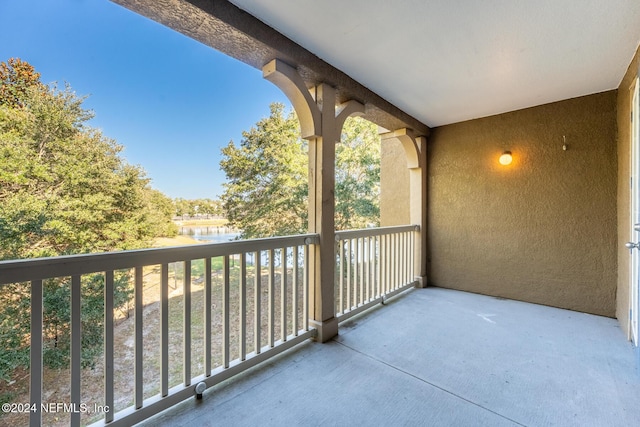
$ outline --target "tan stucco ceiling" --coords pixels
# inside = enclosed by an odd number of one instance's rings
[[[427,125],[436,126],[500,113],[617,88],[640,42],[640,0],[428,0],[349,0],[231,0],[237,6],[253,15]]]

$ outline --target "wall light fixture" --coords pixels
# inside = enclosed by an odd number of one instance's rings
[[[505,166],[511,164],[512,160],[512,153],[509,151],[504,151],[502,155],[500,156],[499,160],[500,164],[505,165]]]

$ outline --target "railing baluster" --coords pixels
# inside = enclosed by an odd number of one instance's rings
[[[373,235],[370,239],[370,250],[371,255],[370,259],[371,267],[371,298],[374,299],[378,297],[376,290],[376,266],[377,260],[376,241],[377,237]]]
[[[364,301],[365,303],[369,301],[371,297],[370,288],[370,268],[371,264],[370,259],[370,237],[364,237],[363,240],[363,249],[364,277],[365,293],[365,297]]]
[[[416,262],[415,255],[416,255],[415,248],[416,250],[415,245],[416,233],[415,231],[411,233],[411,266],[412,282],[415,278],[415,269],[416,265],[415,262]]]
[[[299,282],[298,278],[299,272],[299,246],[293,246],[293,272],[292,283],[293,291],[292,295],[293,315],[292,323],[294,337],[299,335],[298,317],[299,313],[298,307],[299,301],[298,290],[299,292]]]
[[[392,234],[390,237],[391,241],[391,247],[390,245],[391,251],[391,272],[390,291],[396,290],[397,284],[397,262],[393,261],[397,261],[396,234]]]
[[[394,236],[394,254],[393,258],[394,262],[394,269],[395,275],[393,291],[394,290],[398,289],[401,285],[402,268],[401,263],[402,252],[401,249],[401,234],[397,232]]]
[[[269,315],[268,332],[268,339],[269,347],[274,347],[275,321],[274,322],[275,310],[274,302],[275,270],[275,260],[274,258],[275,250],[270,248],[269,253],[269,278],[268,282],[269,290],[269,304],[268,311]]]
[[[393,290],[393,264],[392,259],[393,261],[393,235],[388,235],[387,238],[387,281],[386,292],[389,292]]]
[[[365,303],[369,300],[370,296],[369,285],[369,258],[368,243],[369,237],[362,237],[362,256],[363,286],[364,284],[362,302]]]
[[[310,262],[309,257],[309,245],[305,243],[304,250],[304,272],[303,295],[303,302],[304,306],[303,313],[304,331],[309,331],[309,266]]]
[[[81,277],[77,275],[73,275],[71,282],[71,352],[71,371],[70,400],[71,404],[80,409],[81,397],[81,300]],[[71,415],[70,426],[80,426],[80,411],[72,411]]]
[[[287,249],[283,247],[281,250],[281,288],[280,286],[281,305],[280,309],[281,313],[281,339],[284,343],[287,339],[287,272]]]
[[[373,277],[372,270],[374,265],[372,251],[372,243],[373,237],[368,237],[367,240],[367,297],[367,301],[371,301],[374,297],[373,286]]]
[[[391,292],[394,288],[394,259],[395,261],[394,254],[394,239],[393,234],[389,234],[391,235],[386,236],[388,241],[387,242],[387,272],[388,276],[386,292]]]
[[[351,267],[350,266],[351,261],[350,244],[350,240],[341,239],[340,244],[343,250],[343,253],[341,257],[341,261],[344,266],[342,271],[342,275],[344,279],[343,289],[343,297],[341,307],[341,311],[342,313],[346,312],[349,308],[351,303],[350,297],[351,293],[349,288],[351,283],[350,278]]]
[[[143,310],[144,306],[143,295],[143,268],[139,266],[135,268],[134,291],[134,318],[135,322],[134,329],[135,338],[134,361],[134,381],[135,387],[134,404],[136,409],[143,407],[143,358],[144,354],[143,337]]]
[[[255,256],[255,280],[254,287],[255,285],[254,296],[254,339],[255,355],[260,354],[261,350],[261,304],[262,296],[261,283],[262,279],[261,268],[261,251],[256,251]]]
[[[358,293],[358,282],[359,274],[358,276],[359,265],[359,261],[358,240],[357,238],[353,240],[353,299],[352,308],[359,306]]]
[[[396,233],[394,237],[395,241],[395,247],[394,252],[395,250],[394,259],[397,261],[394,263],[395,275],[396,275],[395,282],[394,290],[399,288],[401,283],[401,269],[399,263],[401,257],[400,242],[400,238],[399,233]]]
[[[408,236],[406,232],[402,234],[403,242],[403,250],[402,265],[404,266],[403,271],[404,276],[403,285],[407,284],[409,283],[408,270],[409,265],[408,260],[409,260],[408,255]]]
[[[362,306],[366,301],[366,268],[367,264],[366,259],[366,237],[359,238],[360,254],[360,263],[359,267],[360,277],[360,300],[359,302]]]
[[[339,239],[338,242],[338,276],[339,274],[338,283],[339,288],[338,297],[338,302],[337,313],[345,313],[344,292],[344,275],[345,267],[344,246],[345,244],[343,240]]]
[[[207,257],[205,260],[205,278],[204,301],[204,340],[205,344],[204,349],[205,371],[205,376],[209,377],[211,375],[212,365],[212,328],[211,324],[212,320],[212,271],[211,258]]]
[[[372,284],[371,282],[372,288],[372,298],[374,299],[378,297],[376,286],[377,286],[376,268],[377,264],[377,251],[376,246],[377,236],[371,236],[371,246],[370,244],[371,251],[371,266]]]
[[[411,268],[412,280],[416,280],[416,273],[415,275],[417,265],[416,264],[416,234],[414,231],[411,236],[411,246],[412,250],[411,257]]]
[[[367,237],[367,250],[368,254],[367,259],[367,301],[374,299],[373,286],[373,280],[372,269],[374,265],[372,251],[372,245],[373,237]]]
[[[357,293],[358,285],[358,250],[357,239],[351,239],[351,250],[352,262],[351,260],[352,268],[352,295],[351,308],[358,306],[358,291]]]
[[[393,234],[389,236],[390,240],[390,261],[391,259],[390,268],[390,275],[389,290],[390,292],[396,289],[397,282],[396,275],[397,260],[396,245],[396,236],[397,235]]]
[[[378,236],[377,244],[378,264],[378,273],[377,277],[378,285],[378,291],[380,296],[384,294],[383,285],[383,273],[384,261],[383,254],[382,249],[383,251],[383,242],[384,236]]]
[[[395,261],[396,259],[396,284],[395,289],[401,287],[403,282],[403,269],[402,260],[403,254],[402,247],[403,249],[402,242],[402,234],[397,232],[396,237],[396,248],[397,246]]]
[[[412,242],[411,233],[407,231],[406,236],[406,248],[407,258],[405,262],[406,264],[407,283],[413,282],[412,271],[412,265],[413,261],[412,254],[412,248],[411,244]]]
[[[399,286],[405,285],[405,276],[406,266],[404,265],[405,259],[405,249],[404,240],[405,234],[400,232],[398,236],[399,240],[399,257],[398,261],[399,267],[398,265],[399,279]]]
[[[405,270],[404,261],[404,233],[398,233],[397,240],[398,238],[398,252],[397,256],[398,266],[398,283],[397,287],[401,287],[404,283],[404,274]]]
[[[282,336],[282,342],[286,342],[288,333],[287,321],[289,309],[289,305],[287,303],[287,299],[289,291],[287,268],[287,248],[282,248],[280,252],[282,257],[282,277],[280,283],[280,315],[281,319],[280,324],[280,332]]]
[[[351,308],[352,304],[352,295],[351,288],[352,284],[351,279],[352,272],[351,274],[352,267],[351,269],[352,259],[352,239],[346,240],[347,248],[347,256],[345,260],[347,264],[347,284],[346,293],[347,291],[346,301],[344,305],[344,312]]]
[[[379,284],[378,284],[380,295],[385,295],[385,270],[386,256],[384,251],[385,247],[385,240],[386,236],[382,234],[379,238],[379,245],[378,249],[379,253],[379,274],[378,278]]]
[[[410,242],[410,236],[409,232],[405,232],[405,252],[406,256],[405,261],[405,271],[406,279],[405,283],[408,284],[412,281],[412,279],[410,275],[411,269],[411,259],[410,255],[411,251]]]
[[[416,241],[417,237],[415,231],[411,236],[411,247],[413,250],[411,253],[411,274],[413,275],[415,272],[417,267],[416,262],[416,256],[420,254],[418,252],[417,254]]]
[[[358,305],[363,304],[365,299],[364,296],[364,255],[365,257],[364,250],[364,245],[363,238],[359,238],[357,241],[358,254],[359,286],[359,296]]]
[[[43,280],[33,280],[31,283],[31,297],[30,342],[30,406],[37,410],[30,412],[30,427],[41,427],[42,382],[43,364],[42,348],[43,346]]]
[[[401,273],[401,279],[400,283],[402,287],[404,285],[407,283],[406,280],[406,233],[401,233],[400,237],[401,239],[401,252],[402,252],[400,257],[401,267],[400,269]]]
[[[188,260],[184,262],[183,298],[183,350],[183,382],[184,386],[189,386],[191,382],[191,314],[191,262],[192,261]]]
[[[397,271],[398,277],[396,289],[402,286],[404,282],[403,275],[404,277],[404,267],[401,263],[403,262],[403,237],[402,233],[398,233],[397,238],[398,251],[397,254],[398,258],[397,259]]]
[[[247,272],[246,263],[246,252],[241,252],[240,257],[241,268],[240,275],[239,304],[240,304],[239,311],[240,309],[239,322],[239,346],[240,360],[246,360],[246,331],[247,291],[247,283],[246,276]]]
[[[168,310],[169,297],[168,264],[164,262],[161,266],[161,275],[160,292],[161,296],[160,307],[161,339],[161,396],[168,396],[169,349],[169,333],[168,328],[169,324],[168,320],[169,316],[169,308]]]
[[[104,380],[105,406],[111,409],[105,413],[105,422],[113,421],[114,409],[114,271],[107,271],[105,275],[104,300]]]
[[[372,236],[371,239],[371,271],[372,299],[375,299],[379,297],[379,294],[377,288],[378,281],[377,278],[378,252],[377,251],[377,242],[378,236]]]
[[[390,235],[385,235],[385,290],[385,294],[391,290],[391,256],[390,239]]]
[[[223,296],[222,295],[223,301],[223,340],[222,344],[223,348],[223,367],[228,369],[230,361],[230,307],[230,270],[229,255],[225,255],[223,263],[224,263],[223,269],[224,273]]]
[[[398,236],[399,242],[399,257],[398,261],[399,267],[398,265],[399,279],[399,286],[403,286],[406,282],[405,281],[405,273],[406,269],[405,262],[405,246],[404,242],[405,234],[400,232]]]

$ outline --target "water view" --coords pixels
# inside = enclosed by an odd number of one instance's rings
[[[198,241],[209,243],[218,243],[236,240],[240,235],[240,231],[224,226],[180,226],[178,234],[188,236]]]

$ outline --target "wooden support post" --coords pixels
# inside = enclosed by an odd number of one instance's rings
[[[338,334],[338,322],[335,316],[334,290],[335,272],[335,224],[334,220],[335,204],[334,196],[335,188],[335,144],[339,142],[343,124],[348,116],[364,111],[364,106],[356,101],[350,101],[336,107],[336,94],[334,88],[323,83],[309,90],[297,70],[281,61],[276,59],[263,66],[263,76],[275,84],[285,93],[292,103],[299,119],[303,138],[309,140],[309,232],[320,234],[320,244],[311,247],[310,278],[310,324],[318,330],[316,339],[321,342],[325,342]]]

